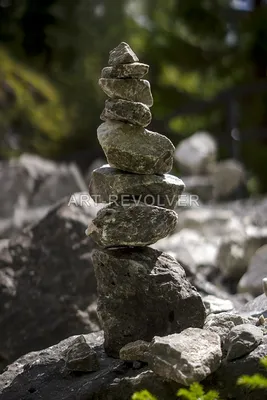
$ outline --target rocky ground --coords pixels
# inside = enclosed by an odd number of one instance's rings
[[[88,184],[75,166],[60,165],[35,157],[25,155],[16,161],[11,161],[0,166],[0,178],[2,193],[0,198],[1,226],[0,255],[0,361],[2,373],[0,377],[0,398],[4,400],[51,399],[129,399],[134,391],[146,388],[163,400],[171,399],[177,388],[198,379],[207,387],[216,387],[226,399],[265,399],[262,391],[252,391],[236,386],[236,378],[242,374],[265,373],[258,361],[267,353],[266,320],[260,316],[267,318],[267,296],[263,294],[262,279],[266,277],[267,251],[267,198],[262,198],[201,205],[197,207],[179,207],[179,221],[175,233],[151,246],[160,251],[164,251],[177,260],[185,271],[189,282],[195,286],[201,296],[206,308],[206,317],[204,329],[200,329],[201,321],[183,327],[182,332],[170,336],[169,341],[163,345],[155,338],[147,351],[148,357],[140,353],[140,344],[134,344],[130,350],[126,348],[121,360],[110,357],[104,352],[101,326],[96,311],[96,283],[91,260],[91,254],[96,245],[84,234],[89,220],[94,218],[98,208],[87,205],[82,196]],[[184,381],[170,371],[159,373],[164,369],[158,360],[167,356],[164,348],[175,349],[179,360],[187,359],[190,372]],[[167,324],[172,324],[171,310],[166,313],[154,288],[149,309],[152,314],[155,305],[155,317]],[[204,355],[199,360],[195,360],[194,342],[198,343],[198,353]],[[118,320],[126,317],[125,310],[118,309]],[[191,313],[189,303],[184,314],[189,322]],[[164,284],[173,287],[172,279],[180,279],[169,277]],[[70,197],[75,191],[77,195],[70,205]],[[139,289],[146,290],[144,280]],[[168,373],[172,378],[172,384],[168,380]],[[111,299],[110,307],[116,308]],[[131,307],[139,307],[134,302]],[[163,353],[158,357],[158,351]]]

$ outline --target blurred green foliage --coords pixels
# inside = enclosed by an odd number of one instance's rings
[[[242,385],[247,387],[252,390],[259,389],[260,389],[264,390],[266,395],[267,387],[267,377],[262,375],[263,374],[255,374],[251,376],[247,375],[244,375],[239,378],[237,382],[238,385]],[[260,364],[267,370],[267,356],[260,360]]]
[[[239,106],[239,115],[235,116],[242,133],[255,132],[248,140],[240,143],[242,157],[249,170],[259,178],[261,191],[267,189],[265,166],[267,158],[267,136],[259,138],[255,135],[267,128],[267,92],[266,88],[267,44],[267,7],[259,0],[253,12],[238,12],[229,6],[230,0],[125,0],[37,0],[0,0],[0,44],[1,48],[0,81],[0,156],[5,157],[21,151],[33,151],[49,157],[61,157],[76,152],[88,150],[92,158],[101,152],[95,136],[105,98],[98,86],[98,79],[102,68],[107,65],[109,51],[122,41],[127,41],[134,49],[142,61],[150,64],[149,80],[151,81],[154,99],[152,128],[168,135],[175,143],[199,129],[209,130],[224,143],[221,155],[231,157],[230,127],[232,122],[231,105],[235,99]]]
[[[182,388],[178,390],[177,395],[180,398],[184,400],[220,400],[220,394],[215,390],[209,390],[206,392],[202,384],[198,382],[194,382],[187,388]],[[237,385],[244,386],[253,391],[257,389],[263,390],[265,392],[267,389],[267,377],[260,374],[255,374],[250,376],[248,375],[243,375],[239,377],[237,381]],[[133,394],[131,400],[158,400],[150,392],[146,390],[142,390]],[[260,360],[260,364],[267,370],[267,355]]]
[[[23,130],[25,134],[20,136],[20,146],[28,151],[39,152],[47,156],[51,156],[59,140],[68,133],[69,128],[68,123],[68,118],[66,110],[62,103],[60,94],[48,80],[33,71],[28,67],[10,57],[6,50],[0,47],[0,57],[1,61],[0,68],[0,110],[1,132],[3,135],[11,130]],[[1,151],[3,155],[16,155],[16,147],[11,149],[3,144]]]
[[[177,393],[177,397],[178,397],[184,400],[220,400],[218,392],[214,390],[210,390],[206,392],[201,384],[197,382],[193,382],[189,387],[190,388],[181,388]],[[151,393],[146,390],[145,390],[138,392],[134,393],[131,399],[132,400],[158,400]]]

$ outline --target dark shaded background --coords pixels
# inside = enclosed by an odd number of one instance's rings
[[[150,128],[166,135],[176,144],[182,139],[198,130],[209,130],[218,140],[221,158],[236,157],[244,163],[249,173],[257,183],[252,190],[263,192],[267,190],[267,82],[266,78],[267,56],[267,6],[265,0],[238,1],[208,0],[0,0],[0,157],[4,159],[26,152],[36,153],[52,159],[75,160],[84,171],[96,157],[101,156],[101,150],[96,138],[96,131],[105,98],[97,84],[102,68],[107,65],[109,51],[122,41],[127,41],[138,55],[141,61],[149,63],[151,67],[148,78],[151,82],[155,103],[152,109],[153,121]]]

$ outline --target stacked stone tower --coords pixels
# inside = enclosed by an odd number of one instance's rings
[[[168,174],[173,164],[174,146],[166,136],[145,129],[152,119],[150,109],[153,103],[149,81],[142,79],[149,69],[148,65],[141,63],[128,44],[123,42],[110,52],[109,66],[103,69],[99,83],[101,88],[108,96],[101,118],[104,122],[98,129],[98,139],[103,149],[109,164],[93,171],[89,189],[90,194],[97,203],[109,203],[101,209],[87,230],[87,235],[91,236],[100,248],[93,252],[93,261],[98,288],[98,311],[104,330],[106,353],[117,358],[120,350],[127,343],[140,339],[149,341],[156,335],[160,336],[180,332],[187,327],[203,327],[205,312],[201,297],[186,279],[184,271],[175,259],[148,246],[171,233],[175,228],[177,221],[177,215],[174,209],[184,188],[183,182],[178,178]]]

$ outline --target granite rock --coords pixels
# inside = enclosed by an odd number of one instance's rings
[[[177,333],[163,337],[154,337],[149,348],[149,358],[148,365],[158,375],[167,380],[171,380],[185,385],[189,385],[197,381],[201,381],[213,372],[220,366],[222,355],[219,335],[210,331],[197,328],[189,328],[178,334]]]
[[[109,248],[127,246],[145,246],[151,244],[168,235],[174,230],[178,220],[178,217],[175,211],[166,209],[162,207],[152,206],[143,203],[135,204],[130,202],[127,204],[122,205],[118,203],[112,203],[100,210],[95,218],[88,227],[86,233],[101,247]]]
[[[150,248],[112,250],[108,251],[94,250],[92,256],[98,290],[98,313],[103,325],[105,337],[105,347],[107,354],[118,357],[120,349],[127,344],[138,340],[151,341],[155,335],[163,336],[184,330],[189,327],[202,327],[205,319],[205,311],[203,303],[199,294],[186,278],[183,268],[170,256]]]
[[[152,117],[149,107],[139,102],[135,102],[119,99],[115,99],[111,100],[106,100],[105,107],[102,113],[100,118],[105,121],[108,120],[112,120],[123,121],[128,122],[135,125],[144,126],[144,127],[150,124]]]
[[[140,102],[150,107],[153,105],[153,99],[152,95],[149,81],[141,79],[115,79],[99,78],[99,84],[102,89],[110,98],[115,99],[119,98],[130,101],[136,102]]]
[[[39,221],[24,229],[22,233],[17,235],[6,243],[0,251],[0,370],[23,354],[52,345],[69,335],[73,335],[82,332],[86,333],[101,329],[96,317],[92,319],[88,307],[92,305],[96,298],[96,283],[90,253],[94,245],[93,241],[85,237],[84,232],[88,223],[88,219],[92,219],[85,208],[67,204],[70,198],[65,198],[57,204],[49,209],[48,214]],[[88,208],[90,212],[93,208]]]
[[[115,168],[138,174],[163,174],[167,173],[172,169],[173,163],[174,146],[166,136],[129,124],[121,122],[113,122],[109,121],[100,125],[97,131],[98,139],[110,165]]]
[[[229,313],[221,313],[219,314],[211,314],[206,318],[204,328],[216,333],[220,336],[222,345],[223,346],[226,340],[231,329],[238,325],[240,325],[244,323],[244,318],[243,320],[242,316]]]
[[[243,324],[235,327],[230,331],[225,344],[225,347],[227,351],[227,360],[231,361],[244,356],[253,351],[256,347],[260,345],[263,339],[263,333],[261,329],[251,324]]]
[[[161,176],[159,175],[140,175],[128,173],[122,171],[111,167],[107,164],[93,171],[89,187],[89,192],[96,203],[109,203],[115,200],[119,200],[123,201],[123,198],[142,201],[144,203],[163,207],[171,209],[175,208],[178,202],[179,198],[183,191],[184,187],[182,180],[172,175],[166,174]]]
[[[65,351],[66,356],[65,357],[66,362],[65,369],[69,371],[84,372],[93,372],[99,370],[99,361],[95,349],[88,344],[84,336],[80,335],[71,343]]]

